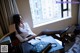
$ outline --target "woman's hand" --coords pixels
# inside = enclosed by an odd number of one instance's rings
[[[30,35],[32,36],[28,37],[28,40],[32,39],[38,36],[34,35]]]
[[[28,39],[29,38],[25,38],[24,41],[27,41]]]

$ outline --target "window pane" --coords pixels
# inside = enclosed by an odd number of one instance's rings
[[[67,17],[68,13],[68,11],[63,11],[63,17]]]
[[[67,0],[63,0],[63,9],[67,9]]]
[[[69,17],[73,16],[71,14],[71,3],[68,4],[69,12]],[[71,2],[71,0],[68,1]]]
[[[29,0],[30,4],[31,13],[33,22],[33,25],[39,25],[40,24],[49,22],[57,20],[62,18],[61,15],[61,3],[56,3],[56,1],[62,1],[60,0]],[[62,13],[64,13],[64,15],[62,16],[67,16],[67,12],[66,11]],[[65,9],[67,6],[65,8],[65,4],[64,7]],[[65,1],[66,0],[64,0],[64,1]]]

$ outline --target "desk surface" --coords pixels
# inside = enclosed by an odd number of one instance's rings
[[[51,52],[52,52],[63,48],[61,44],[60,46],[60,44],[57,40],[56,42],[56,38],[55,40],[52,36],[48,36],[46,37],[41,39],[42,41],[51,43],[52,45],[51,46],[52,48],[48,51]]]
[[[58,45],[56,47],[52,46],[52,48],[48,51],[51,52],[64,48],[62,47],[63,46],[59,44],[53,37],[49,36],[46,37],[41,39],[41,41],[48,42],[53,43],[51,44],[56,43]],[[30,53],[30,50],[34,47],[31,45],[26,41],[27,42],[22,43],[22,46],[21,44],[23,51],[23,53]]]

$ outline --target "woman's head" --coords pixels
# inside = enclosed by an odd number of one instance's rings
[[[20,34],[21,32],[19,29],[19,28],[21,21],[22,18],[19,17],[22,17],[18,14],[14,14],[16,15],[13,15],[13,21],[15,25],[15,27],[18,33]]]
[[[13,14],[13,22],[18,25],[20,24],[20,15],[19,14],[15,14],[14,16]]]

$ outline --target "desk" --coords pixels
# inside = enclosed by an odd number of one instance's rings
[[[41,38],[41,41],[53,43],[56,43],[57,45],[57,47],[55,47],[51,46],[51,49],[49,49],[48,53],[53,52],[57,50],[59,50],[63,48],[53,37],[49,36],[48,36],[44,38]],[[32,45],[27,42],[25,42],[21,44],[22,50],[23,48],[23,53],[30,53],[30,50],[34,47]]]

